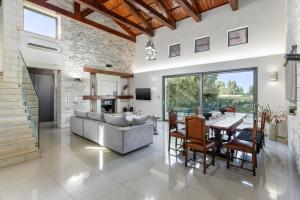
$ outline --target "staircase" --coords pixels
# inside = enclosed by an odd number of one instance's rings
[[[37,136],[37,126],[34,124],[38,124],[37,120],[38,116],[38,100],[30,80],[30,78],[26,84],[24,80],[22,85],[14,80],[7,79],[0,75],[0,168],[34,159],[39,157],[39,151],[37,147],[38,143]]]

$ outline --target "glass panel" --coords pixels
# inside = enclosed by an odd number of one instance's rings
[[[165,78],[165,108],[164,106],[165,112],[165,120],[169,119],[168,118],[168,112],[172,110],[172,109],[178,112],[178,118],[182,120],[185,115],[189,115],[195,112],[196,107],[199,105],[200,94],[200,80],[199,76],[194,75],[190,75],[188,76],[181,76],[175,77]]]
[[[254,113],[254,92],[253,88],[254,84],[254,71],[250,71],[235,71],[229,72],[215,73],[203,74],[203,100],[202,104],[204,113],[205,112],[215,111],[227,106],[232,106],[236,108],[237,112],[250,113]]]
[[[27,31],[38,34],[54,38],[56,38],[57,34],[57,22],[56,18],[30,9],[26,8],[24,8],[24,30]]]

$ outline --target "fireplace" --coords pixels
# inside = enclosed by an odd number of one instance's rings
[[[115,113],[116,111],[116,100],[112,99],[104,99],[106,100],[101,100],[101,111],[107,113]]]

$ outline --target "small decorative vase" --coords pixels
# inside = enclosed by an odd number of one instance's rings
[[[268,136],[269,139],[272,140],[276,141],[277,139],[278,134],[277,136],[278,125],[276,123],[276,125],[268,123],[266,123],[267,127],[266,125],[267,130],[266,132]]]

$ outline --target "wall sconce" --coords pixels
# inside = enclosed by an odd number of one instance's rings
[[[269,81],[278,81],[278,72],[269,72]]]

